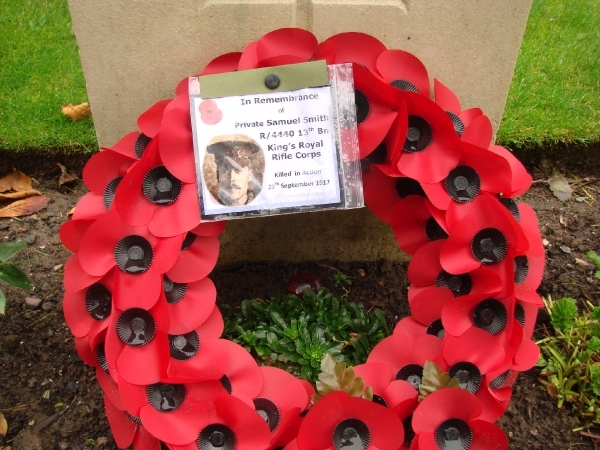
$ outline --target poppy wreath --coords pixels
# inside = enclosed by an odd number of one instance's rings
[[[208,276],[216,264],[224,223],[200,222],[187,84],[186,78],[175,88],[175,98],[155,103],[137,119],[138,130],[91,157],[82,174],[89,192],[79,202],[71,219],[59,230],[62,243],[74,253],[65,266],[64,313],[81,359],[94,368],[104,395],[105,409],[116,443],[120,448],[189,450],[196,449],[259,450],[392,449],[507,449],[507,436],[494,423],[508,407],[517,373],[534,367],[540,352],[531,338],[541,300],[537,293],[544,267],[544,251],[535,213],[528,205],[514,201],[530,187],[532,179],[518,160],[505,148],[492,144],[492,124],[479,108],[463,109],[455,93],[436,79],[432,86],[425,66],[414,56],[402,50],[390,50],[372,36],[355,32],[338,34],[319,44],[309,31],[287,28],[270,32],[238,53],[222,54],[207,65],[200,75],[319,60],[353,64],[359,146],[366,206],[393,230],[400,249],[413,256],[408,268],[410,316],[398,321],[393,333],[374,348],[366,363],[353,368],[372,390],[372,400],[335,390],[311,405],[314,386],[280,369],[258,366],[252,356],[240,346],[222,338],[223,319],[215,303],[217,290]],[[418,390],[427,360],[457,379],[460,387],[444,387],[420,398]],[[214,117],[213,107],[200,113]]]

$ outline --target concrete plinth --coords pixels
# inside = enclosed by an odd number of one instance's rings
[[[296,26],[311,30],[321,41],[334,34],[347,31],[361,31],[375,36],[391,48],[405,49],[419,57],[427,67],[431,79],[438,78],[458,95],[464,108],[479,106],[489,116],[496,130],[499,125],[532,0],[377,0],[179,0],[175,2],[160,0],[68,0],[78,44],[100,146],[112,146],[123,134],[136,129],[137,116],[157,100],[172,97],[174,88],[182,78],[199,73],[206,63],[222,53],[243,50],[245,45],[275,28]],[[390,230],[362,211],[315,213],[285,217],[233,221],[223,237],[221,263],[249,260],[279,259],[302,260],[327,258],[372,260],[382,257],[402,259]]]

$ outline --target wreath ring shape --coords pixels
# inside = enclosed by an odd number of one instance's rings
[[[359,145],[366,204],[377,217],[392,227],[400,249],[413,256],[408,269],[411,316],[404,318],[354,371],[372,391],[372,400],[335,390],[311,405],[313,385],[277,368],[259,367],[250,354],[239,345],[221,338],[224,320],[215,304],[216,290],[208,275],[216,264],[224,223],[200,221],[186,78],[176,87],[174,99],[159,101],[138,117],[138,130],[91,157],[82,174],[89,192],[79,201],[72,217],[59,231],[63,244],[74,253],[65,266],[64,312],[81,359],[94,368],[104,395],[106,414],[119,448],[190,450],[221,449],[236,450],[408,449],[507,448],[509,442],[495,422],[508,407],[516,374],[535,365],[540,351],[531,338],[541,298],[536,294],[544,267],[544,252],[535,214],[530,206],[513,200],[530,188],[531,178],[518,160],[504,147],[491,145],[492,125],[479,108],[463,109],[452,91],[436,79],[431,90],[427,70],[416,57],[402,50],[390,50],[372,36],[352,32],[336,35],[319,44],[309,31],[287,28],[272,31],[240,52],[221,55],[208,64],[201,75],[320,60],[329,64],[353,63]],[[458,380],[459,387],[444,387],[420,399],[418,389],[426,360]],[[213,121],[215,112],[209,107],[200,113]]]

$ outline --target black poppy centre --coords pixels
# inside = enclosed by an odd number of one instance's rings
[[[438,338],[443,339],[445,335],[445,330],[443,326],[442,321],[441,319],[437,319],[430,323],[426,330],[426,334],[437,336]]]
[[[437,445],[440,450],[465,450],[469,448],[473,439],[473,433],[469,425],[464,421],[460,419],[449,419],[440,424],[435,433],[435,438]]]
[[[121,239],[116,245],[114,251],[114,256],[117,266],[123,271],[132,274],[137,274],[145,272],[151,265],[153,258],[153,249],[149,242],[144,238],[138,235],[130,235]]]
[[[119,184],[123,178],[122,176],[118,176],[109,181],[103,193],[103,203],[107,211],[109,210],[111,206],[115,196],[116,190]]]
[[[451,290],[455,298],[456,297],[466,295],[470,293],[472,288],[472,280],[470,274],[459,274],[457,275],[451,274],[445,271],[441,271],[437,276],[435,282],[435,286],[440,287],[445,287]]]
[[[96,283],[89,287],[86,292],[85,299],[86,309],[92,318],[97,321],[104,321],[110,316],[112,307],[112,296],[109,290],[104,285]]]
[[[417,195],[422,197],[426,197],[425,193],[419,182],[411,178],[405,177],[399,177],[396,181],[395,188],[396,192],[400,198],[404,199],[410,195]]]
[[[280,412],[278,407],[271,400],[264,398],[257,398],[253,400],[255,408],[257,414],[263,418],[268,425],[271,432],[275,430],[279,423],[280,419]]]
[[[371,434],[367,425],[363,422],[357,419],[345,419],[335,427],[333,434],[333,445],[336,450],[363,450],[367,448],[371,439]]]
[[[483,264],[488,265],[495,264],[503,260],[506,255],[508,246],[506,238],[502,232],[494,228],[485,228],[477,233],[474,237],[471,243],[471,249],[475,258]]]
[[[434,217],[430,217],[425,224],[425,235],[429,242],[432,242],[436,240],[448,238],[448,235],[435,219]]]
[[[223,424],[216,423],[206,426],[200,433],[197,440],[198,449],[203,450],[233,450],[236,446],[236,437],[234,432],[230,428]]]
[[[399,369],[396,375],[395,380],[402,380],[406,381],[412,385],[417,391],[420,386],[423,375],[423,367],[417,364],[408,364]]]
[[[465,127],[464,123],[460,117],[454,113],[450,111],[445,111],[445,112],[452,122],[454,129],[458,135],[458,136],[462,136],[463,133],[465,129]]]
[[[469,362],[460,362],[451,366],[448,371],[451,378],[454,377],[458,380],[460,388],[465,389],[474,394],[479,390],[482,380],[482,376],[480,370],[473,364]]]
[[[133,308],[127,310],[120,314],[116,326],[118,335],[122,342],[131,346],[141,346],[150,342],[154,337],[156,330],[156,325],[154,319],[148,311],[140,308]]]
[[[195,330],[182,335],[168,335],[170,347],[170,356],[174,359],[180,361],[188,360],[196,355],[200,347],[200,339],[198,334]]]
[[[476,198],[480,191],[481,185],[481,181],[477,172],[470,166],[461,165],[451,170],[445,181],[445,189],[449,196],[455,201],[459,203],[466,203]]]
[[[149,403],[155,410],[162,412],[172,412],[179,408],[184,402],[186,395],[186,390],[184,385],[180,384],[171,384],[158,383],[147,386],[146,390],[146,396]]]
[[[182,188],[182,184],[180,180],[176,178],[163,166],[157,166],[148,171],[143,180],[142,187],[145,197],[151,202],[157,205],[168,205],[173,203],[177,199],[181,192]]]
[[[473,321],[475,326],[484,330],[493,335],[497,334],[504,329],[507,323],[507,310],[503,303],[496,299],[486,299],[478,304],[473,311]]]
[[[419,116],[409,115],[408,118],[408,128],[404,145],[403,150],[409,153],[417,153],[426,149],[431,143],[433,138],[433,134],[431,126],[426,120]]]
[[[167,303],[171,304],[175,304],[183,299],[187,291],[188,283],[178,283],[174,282],[165,275],[163,277],[163,287]]]

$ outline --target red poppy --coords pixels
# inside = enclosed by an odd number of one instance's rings
[[[240,56],[237,70],[245,70],[258,68],[258,58],[256,52],[257,42],[251,42],[245,47]]]
[[[113,307],[112,319],[107,330],[105,345],[105,354],[111,376],[120,383],[122,379],[129,383],[141,385],[155,383],[167,379],[167,369],[169,361],[169,342],[167,333],[169,328],[169,318],[165,302],[159,301],[150,310],[134,307],[123,311]]]
[[[502,365],[505,360],[509,361],[512,359],[507,358],[501,341],[477,328],[476,330],[467,332],[459,338],[447,334],[444,342],[443,351],[444,357],[449,366],[448,373],[453,377],[457,377],[461,388],[466,390],[475,395],[482,405],[482,413],[480,417],[485,420],[495,421],[504,413],[508,405],[506,400],[501,401],[495,396],[483,385],[485,376]]]
[[[237,71],[240,58],[242,52],[231,52],[218,56],[209,62],[198,76],[216,74]],[[187,97],[189,82],[189,77],[184,77],[178,84],[175,89],[175,95],[178,97]]]
[[[225,389],[232,395],[241,399],[248,404],[252,404],[252,399],[258,395],[262,388],[263,381],[261,372],[256,362],[250,353],[242,347],[234,342],[225,340],[223,343],[227,347],[228,359],[228,365],[225,371],[225,375],[221,378],[221,382]]]
[[[163,278],[163,293],[167,306],[169,312],[170,322],[169,334],[175,335],[187,333],[197,328],[205,322],[214,313],[216,298],[216,289],[213,283],[208,277],[191,283],[176,283],[172,281],[165,275]]]
[[[82,267],[79,258],[79,254],[72,255],[65,265],[64,272],[64,278],[63,280],[66,291],[76,292],[89,286],[101,279],[103,275],[99,276],[94,276],[87,273]]]
[[[88,341],[94,341],[96,335],[106,329],[110,321],[112,309],[112,296],[114,280],[114,270],[111,270],[108,274],[93,284],[83,289],[76,291],[66,291],[64,296],[63,307],[66,322],[73,335],[80,338],[88,336]]]
[[[463,143],[461,156],[456,165],[444,179],[436,183],[422,183],[422,187],[430,201],[439,209],[460,208],[469,210],[472,200],[484,192],[499,194],[510,191],[510,167],[504,158],[484,149],[467,143]]]
[[[191,126],[191,122],[188,95],[179,95],[173,102],[172,107],[165,111],[159,132],[160,136],[159,151],[161,160],[169,173],[182,182],[191,184],[196,182],[196,173],[194,155],[193,136]]]
[[[101,147],[101,151],[110,151],[121,154],[135,160],[139,160],[141,154],[142,154],[145,147],[150,140],[150,138],[136,131],[137,132],[131,132],[122,137],[118,142],[111,147]],[[113,169],[107,168],[111,170]]]
[[[363,67],[357,64],[353,64],[353,68],[357,126],[359,148],[361,160],[373,152],[378,145],[383,141],[398,114],[395,110],[397,101],[394,97],[395,89],[386,84]]]
[[[120,270],[116,271],[114,306],[121,310],[136,307],[149,309],[156,303],[162,287],[162,274],[168,271],[175,264],[184,235],[168,238],[157,238],[149,232],[146,227],[133,227],[122,222],[116,211],[111,211],[92,224],[82,239],[80,245],[80,263],[84,271],[93,276],[102,276],[110,271],[115,266]]]
[[[159,132],[165,109],[168,104],[172,102],[172,99],[168,99],[162,100],[154,104],[139,116],[137,120],[137,124],[142,133],[150,138],[154,138]]]
[[[115,207],[124,222],[131,226],[147,226],[149,231],[157,237],[169,237],[185,233],[197,226],[200,222],[199,204],[196,183],[183,183],[171,174],[166,168],[162,162],[158,151],[160,136],[157,136],[149,145],[142,159],[123,179],[116,190]]]
[[[425,335],[413,340],[407,336],[400,334],[395,334],[385,338],[374,347],[367,359],[367,363],[375,362],[385,364],[390,370],[395,380],[401,380],[408,381],[417,390],[423,375],[423,366],[426,361],[433,361],[444,368],[445,364],[442,358],[442,340],[435,336],[431,335]]]
[[[448,273],[457,274],[470,272],[484,265],[492,266],[502,261],[510,251],[526,251],[528,245],[526,237],[516,221],[506,209],[495,199],[488,196],[479,196],[473,202],[470,213],[457,224],[441,249],[440,256],[441,265]]]
[[[450,289],[455,297],[468,294],[492,294],[500,291],[502,285],[502,281],[495,272],[484,267],[479,268],[464,274],[450,274],[443,270],[440,261],[440,252],[445,243],[445,240],[437,240],[424,245],[415,252],[408,266],[407,275],[411,283],[411,289],[429,287],[435,286]]]
[[[146,429],[154,436],[170,445],[183,445],[193,442],[202,428],[206,426],[209,421],[208,409],[215,407],[215,401],[219,396],[224,395],[224,390],[218,381],[209,381],[194,383],[157,383],[146,385],[134,385],[121,380],[118,385],[124,407],[129,414],[140,419]]]
[[[363,188],[365,204],[373,213],[377,217],[385,223],[391,225],[394,221],[394,214],[403,210],[403,203],[404,199],[412,195],[424,197],[425,195],[419,183],[410,178],[401,176],[389,176],[382,173],[380,165],[372,165],[368,172],[363,172]]]
[[[428,74],[426,68],[420,60],[412,54],[402,50],[384,50],[378,57],[376,63],[377,70],[385,82],[401,90],[417,93],[429,98],[430,90],[430,86]]]
[[[223,344],[223,340],[219,339],[223,331],[223,319],[216,305],[211,315],[196,329],[186,333],[169,333],[168,337],[169,341],[170,358],[167,373],[168,377],[183,382],[187,382],[211,380],[219,380],[225,373],[228,363],[228,347]]]
[[[363,378],[365,386],[371,386],[373,393],[373,401],[394,411],[401,420],[405,419],[414,409],[418,403],[418,392],[411,383],[404,380],[395,380],[389,367],[382,363],[374,362],[368,362],[353,367],[356,375]]]
[[[83,169],[83,181],[89,190],[93,193],[102,196],[107,211],[110,207],[117,187],[124,176],[140,159],[135,153],[135,147],[140,135],[137,133],[131,133],[119,141],[114,147],[105,149],[91,157]]]
[[[280,28],[265,35],[258,40],[255,47],[256,53],[257,63],[259,67],[267,67],[307,62],[312,59],[314,53],[318,45],[317,39],[309,31],[298,28]]]
[[[340,390],[329,394],[320,400],[311,408],[301,424],[298,434],[297,443],[299,450],[325,450],[342,448],[349,446],[356,448],[371,448],[383,450],[396,450],[402,443],[404,439],[404,432],[401,420],[390,410],[381,405],[362,398],[352,397]]]
[[[260,370],[263,378],[262,389],[253,400],[256,411],[265,421],[268,425],[271,433],[270,448],[275,448],[284,446],[292,440],[296,435],[302,419],[300,415],[307,407],[310,399],[302,383],[292,375],[278,368],[263,366]]]
[[[414,195],[410,195],[401,202],[393,213],[392,226],[396,240],[400,248],[405,252],[412,255],[426,243],[441,239],[448,237],[445,222],[443,216],[443,212],[436,210],[426,198]]]
[[[393,334],[402,334],[414,340],[426,334],[431,334],[427,333],[428,327],[415,320],[412,316],[408,316],[401,319],[396,325],[393,330]]]
[[[484,115],[481,109],[477,108],[473,108],[466,110],[462,110],[458,97],[448,88],[438,80],[434,79],[435,102],[441,107],[452,120],[455,130],[464,142],[467,142],[480,147],[487,148],[490,144],[493,135],[493,131],[491,123],[488,117]]]
[[[82,220],[72,219],[62,224],[59,230],[59,237],[64,247],[72,252],[77,253],[82,239],[85,235],[90,227],[98,217],[92,217],[94,218],[80,219]]]
[[[493,145],[489,147],[489,151],[503,157],[507,161],[511,168],[511,184],[510,191],[504,193],[504,196],[511,198],[519,196],[527,191],[530,187],[532,182],[532,178],[523,165],[514,155],[514,154],[504,147]]]
[[[521,301],[517,299],[514,312],[515,318],[521,326],[523,331],[523,338],[517,351],[513,359],[511,369],[517,371],[525,371],[535,366],[539,359],[540,349],[531,339],[533,334],[537,316],[539,309],[544,306],[540,298],[539,303],[534,303],[530,301]]]
[[[326,59],[327,64],[354,63],[358,64],[364,67],[374,74],[377,74],[377,61],[379,57],[386,49],[385,45],[372,36],[358,32],[347,32],[332,36],[320,44],[315,52],[314,60]]]
[[[201,225],[187,234],[181,246],[181,250],[173,267],[166,272],[167,277],[174,282],[179,283],[189,283],[203,279],[211,272],[215,265],[219,254],[220,243],[216,234],[198,234],[205,233],[205,230],[216,232],[223,229],[224,223],[206,224],[201,224]]]
[[[406,130],[406,134],[397,134],[393,142],[389,143],[388,150],[391,155],[399,155],[392,158],[392,162],[396,162],[398,170],[404,175],[414,179],[421,183],[436,183],[444,179],[457,164],[461,156],[462,149],[460,140],[454,130],[450,119],[435,103],[421,95],[410,92],[401,92],[401,97],[405,103],[406,114],[400,114],[392,129],[397,130]]]
[[[497,296],[491,297],[486,294],[472,294],[450,299],[445,304],[442,313],[442,318],[446,331],[456,336],[463,334],[470,327],[475,326],[494,334],[498,334],[513,322],[509,321],[511,313],[514,309],[515,300],[514,296],[502,297]]]
[[[132,416],[126,412],[122,406],[117,406],[106,397],[104,399],[105,411],[111,430],[115,442],[119,448],[129,448],[132,444],[134,450],[162,450],[161,442],[149,433],[141,423],[141,419]]]
[[[239,60],[242,53],[240,52],[231,52],[219,56],[210,61],[205,67],[200,74],[200,76],[206,75],[217,74],[236,71],[238,66]],[[177,95],[181,95],[178,92]]]
[[[111,188],[107,188],[105,195],[101,195],[91,192],[84,195],[78,202],[71,218],[73,220],[94,220],[107,212],[112,205],[112,201],[114,198],[114,192]]]
[[[223,116],[223,112],[219,109],[216,103],[212,100],[205,100],[200,103],[199,110],[201,117],[202,122],[208,125],[212,125],[216,124],[221,121]]]
[[[139,161],[133,153],[128,155],[108,149],[94,154],[86,164],[83,171],[83,181],[90,191],[96,194],[103,196],[114,197],[115,190],[120,181],[135,164]]]
[[[544,305],[536,291],[542,280],[545,263],[545,251],[543,245],[536,215],[533,209],[528,205],[524,203],[519,203],[518,208],[520,225],[526,235],[529,242],[529,248],[525,253],[514,255],[514,272],[515,292],[517,299],[540,306]]]
[[[444,388],[427,395],[416,409],[412,421],[413,428],[418,437],[419,450],[437,450],[441,448],[460,447],[475,450],[500,450],[508,448],[508,439],[502,430],[492,423],[479,419],[481,411],[481,405],[477,398],[465,390],[454,388]]]
[[[196,436],[194,441],[186,445],[173,445],[172,450],[190,450],[224,448],[224,449],[249,450],[265,449],[269,448],[270,433],[269,427],[262,417],[255,412],[253,408],[233,396],[224,395],[215,399],[215,408],[210,410],[208,421]]]

